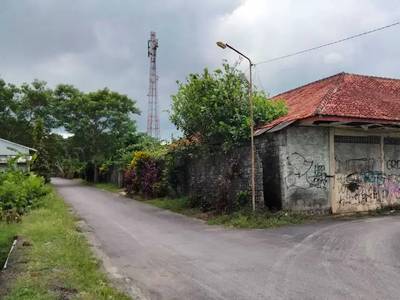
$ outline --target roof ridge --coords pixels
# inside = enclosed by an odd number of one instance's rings
[[[344,72],[345,75],[349,75],[361,77],[375,79],[380,79],[391,80],[400,81],[400,79],[398,78],[386,77],[374,76],[370,75],[366,75],[351,73]]]
[[[342,72],[335,83],[332,86],[322,99],[320,104],[316,109],[314,113],[314,115],[323,114],[323,112],[330,99],[331,99],[334,93],[338,90],[339,86],[344,80],[344,78],[346,74],[345,72]]]
[[[286,94],[290,92],[295,91],[297,90],[308,86],[317,83],[327,80],[331,79],[336,76],[343,75],[341,74],[346,74],[345,72],[342,72],[335,74],[309,83],[292,89],[281,93],[273,96],[273,97],[269,98],[271,99],[275,98],[284,94]],[[355,75],[357,74],[352,74]],[[360,76],[362,76],[361,74]]]
[[[26,146],[25,146],[21,144],[16,143],[2,138],[0,138],[0,141],[2,141],[13,145],[16,146],[22,147],[30,150],[37,151],[36,149]]]

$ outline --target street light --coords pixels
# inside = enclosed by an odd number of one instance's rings
[[[221,49],[229,48],[245,58],[249,61],[250,81],[249,79],[250,99],[250,108],[251,130],[251,171],[252,193],[252,203],[253,213],[255,210],[255,162],[254,141],[254,131],[253,110],[253,101],[252,80],[252,67],[253,65],[250,59],[234,48],[229,45],[224,43],[218,40],[217,44]]]

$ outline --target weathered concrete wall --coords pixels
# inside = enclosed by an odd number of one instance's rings
[[[230,166],[230,159],[235,159],[239,165],[239,175],[232,180],[229,193],[231,201],[235,200],[236,194],[240,191],[247,190],[251,193],[251,157],[250,146],[247,145],[232,151],[225,155],[216,155],[200,159],[193,159],[188,161],[186,171],[186,181],[182,190],[186,190],[198,188],[202,190],[204,195],[210,199],[217,200],[220,190],[220,179]],[[255,139],[255,147],[256,151],[255,162],[256,202],[260,205],[264,205],[264,200],[267,207],[273,207],[280,208],[281,204],[281,192],[280,163],[279,156],[282,139],[281,132],[275,134],[263,135]]]
[[[257,137],[255,141],[256,153],[256,181],[257,199],[261,199],[260,202],[263,201],[264,205],[270,209],[282,209],[282,178],[281,174],[282,166],[282,150],[286,145],[286,136],[285,131],[274,132],[276,133],[265,134]]]
[[[390,138],[381,134],[369,135],[364,132],[346,131],[322,127],[292,126],[277,132],[264,134],[255,138],[256,156],[255,164],[256,174],[256,201],[270,208],[297,210],[313,212],[327,212],[331,210],[335,213],[372,210],[388,204],[400,204],[400,134],[391,134]],[[200,187],[208,198],[216,200],[220,191],[219,180],[229,165],[229,159],[234,158],[239,162],[240,175],[233,180],[229,194],[233,201],[238,191],[245,190],[251,191],[250,147],[246,146],[235,150],[228,154],[201,159],[191,160],[187,166],[187,187]],[[341,132],[337,136],[334,132]]]
[[[110,172],[106,182],[109,182],[114,184],[119,187],[117,188],[122,188],[123,186],[123,172],[118,170],[118,166],[114,165],[110,167]]]
[[[335,136],[335,168],[336,172],[335,181],[334,197],[332,205],[334,212],[349,212],[373,210],[381,207],[400,203],[400,169],[397,165],[398,160],[400,163],[400,138],[393,137],[387,138],[382,135],[370,136],[364,134],[356,136]]]
[[[201,191],[204,196],[211,200],[215,201],[218,197],[220,190],[220,184],[225,172],[227,172],[230,165],[229,160],[232,159],[236,159],[239,166],[240,173],[234,180],[231,185],[231,188],[238,191],[243,190],[249,190],[249,178],[248,167],[250,163],[250,147],[244,147],[235,150],[226,155],[214,155],[204,158],[200,158],[192,159],[187,162],[186,173],[186,180],[184,190]]]
[[[325,211],[330,210],[329,177],[329,129],[320,127],[290,127],[277,132],[259,136],[255,138],[256,157],[255,161],[256,179],[256,201],[272,209],[285,209],[319,211]],[[206,159],[198,159],[190,161],[187,168],[187,186],[196,187],[201,187],[205,195],[211,199],[217,199],[219,191],[219,179],[228,166],[230,158],[236,158],[240,166],[240,175],[234,180],[231,194],[235,195],[240,190],[251,190],[250,150],[248,146],[233,151],[225,156],[210,157]]]
[[[329,129],[324,127],[289,127],[284,131],[287,141],[281,151],[282,171],[283,177],[282,184],[283,208],[295,210],[326,211],[330,210],[329,175]]]

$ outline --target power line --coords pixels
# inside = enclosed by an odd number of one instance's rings
[[[255,75],[257,76],[259,84],[261,85],[261,87],[265,92],[265,89],[261,81],[260,77],[260,73],[259,69],[255,66],[254,65]]]
[[[400,22],[398,22],[382,27],[372,30],[359,34],[352,36],[339,40],[308,49],[287,55],[268,60],[264,61],[255,64],[253,65],[257,65],[267,63],[278,60],[286,58],[300,54],[318,49],[325,47],[342,42],[359,37],[365,35],[378,31],[386,29],[400,24]]]

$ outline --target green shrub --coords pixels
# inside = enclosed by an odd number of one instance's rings
[[[32,173],[24,173],[18,170],[13,170],[0,174],[0,210],[4,216],[11,212],[15,212],[20,215],[40,205],[42,197],[50,192],[50,187],[45,186],[43,177],[38,177]]]
[[[2,269],[6,259],[15,235],[17,230],[16,225],[14,224],[9,225],[5,223],[0,222],[0,269]]]
[[[236,205],[241,208],[242,208],[248,205],[250,197],[250,194],[248,190],[238,191],[236,198]]]
[[[166,196],[167,196],[168,190],[166,185],[164,182],[160,181],[161,182],[157,182],[152,185],[152,192],[154,197],[158,198],[162,198]]]
[[[200,186],[192,186],[190,187],[189,202],[189,207],[192,208],[200,208],[202,212],[209,212],[213,210],[214,208],[213,203],[203,194],[202,187]]]

